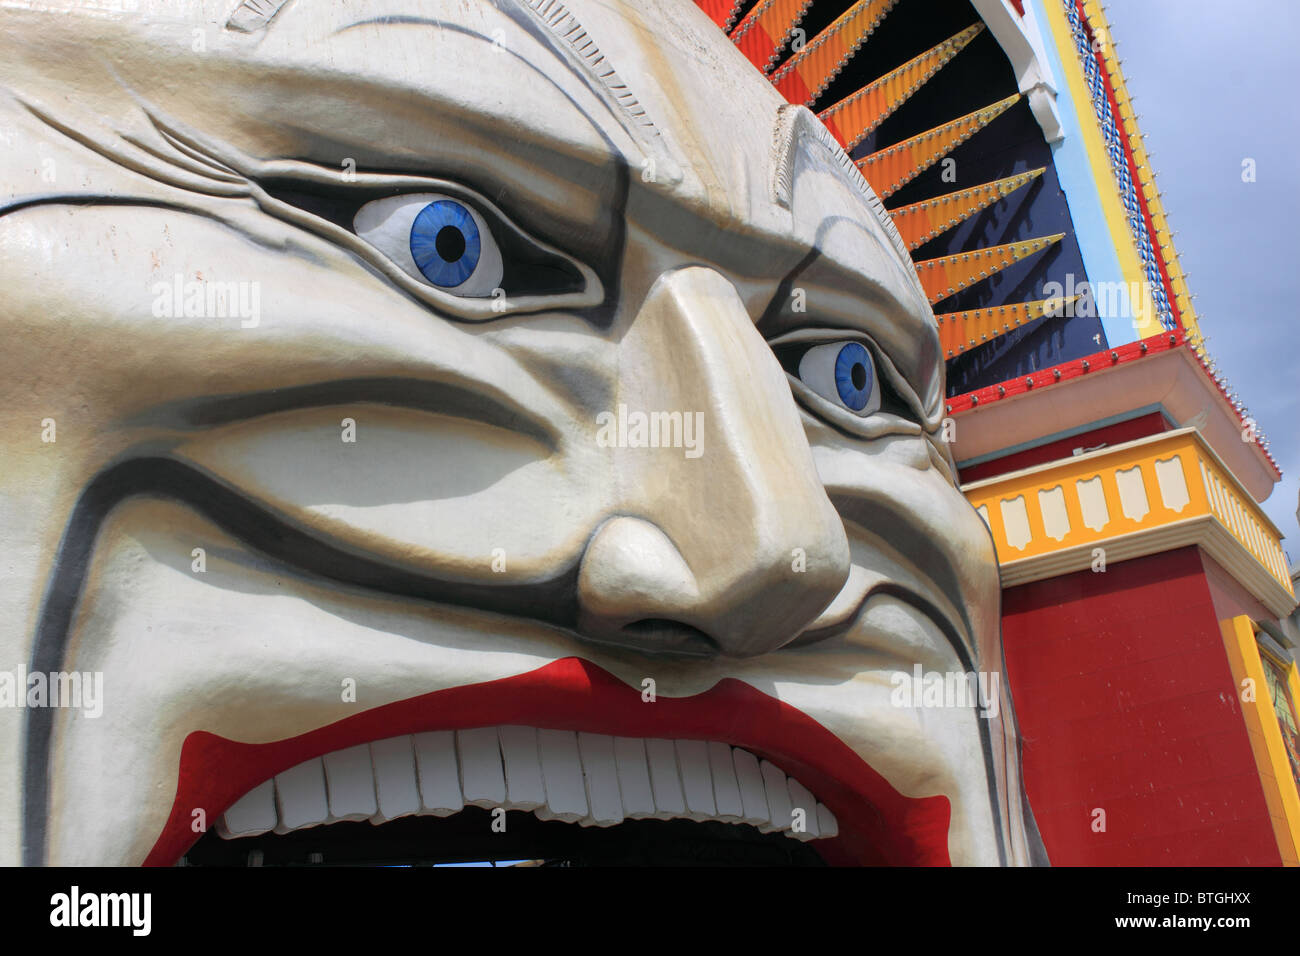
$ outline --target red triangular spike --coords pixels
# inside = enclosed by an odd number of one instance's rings
[[[729,31],[742,6],[741,0],[695,0],[697,6],[717,24],[723,31]]]
[[[1023,258],[1036,253],[1059,241],[1065,236],[1061,233],[1052,236],[1036,238],[995,246],[970,250],[929,260],[919,261],[914,264],[924,290],[931,305],[988,278]]]
[[[731,39],[753,64],[766,73],[774,66],[784,45],[811,4],[813,0],[761,0],[731,33]]]
[[[1020,327],[1026,326],[1042,318],[1067,314],[1067,306],[1081,297],[1077,296],[1021,303],[1011,303],[951,313],[936,314],[941,350],[946,359],[953,358],[969,349],[996,339]]]
[[[909,250],[915,249],[1000,199],[1014,192],[1043,173],[1045,167],[1031,171],[890,210],[890,214]]]
[[[789,102],[804,104],[809,108],[899,0],[858,0],[843,14],[800,49],[778,69],[772,78],[773,83]]]
[[[1003,100],[901,142],[882,149],[856,162],[857,167],[882,199],[889,196],[969,138],[1018,101],[1021,94],[1016,93]]]
[[[900,66],[820,113],[819,117],[847,152],[852,150],[930,78],[984,29],[983,23],[979,22]]]

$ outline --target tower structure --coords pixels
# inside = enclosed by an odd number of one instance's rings
[[[990,528],[1001,568],[1006,668],[1023,734],[1025,785],[1051,859],[1057,864],[1297,864],[1300,860],[1300,773],[1295,730],[1300,687],[1288,619],[1297,603],[1279,531],[1260,508],[1281,476],[1263,433],[1207,353],[1104,10],[1098,0],[758,0],[699,0],[700,6],[790,101],[811,108],[850,154],[887,207],[909,249],[932,307],[947,365],[947,431],[964,492]]]

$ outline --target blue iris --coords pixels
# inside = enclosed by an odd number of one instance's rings
[[[858,342],[850,342],[841,349],[836,358],[834,372],[837,391],[840,398],[848,408],[854,411],[860,411],[867,405],[873,390],[874,371],[871,359],[866,348]]]
[[[416,217],[411,229],[409,243],[411,254],[422,274],[435,286],[451,288],[461,285],[472,275],[480,259],[481,245],[478,227],[468,209],[460,203],[449,200],[437,200],[424,207]]]

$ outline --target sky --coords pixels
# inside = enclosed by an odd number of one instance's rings
[[[1300,26],[1300,3],[1295,0],[1250,0],[1249,4],[1204,0],[1107,0],[1104,6],[1171,230],[1209,353],[1267,437],[1284,478],[1262,507],[1281,531],[1292,568],[1300,564],[1300,530],[1296,516],[1300,479],[1300,322],[1293,282],[1300,277],[1300,125],[1297,121],[1300,57],[1295,45]],[[1255,182],[1243,182],[1243,160],[1254,159]]]

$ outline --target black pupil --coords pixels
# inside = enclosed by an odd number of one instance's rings
[[[466,245],[464,236],[460,229],[454,226],[448,225],[438,231],[435,241],[435,247],[438,254],[445,262],[452,263],[458,261],[464,253]]]
[[[866,370],[864,365],[860,362],[854,364],[851,369],[850,376],[854,388],[859,390],[863,389],[866,383]]]

